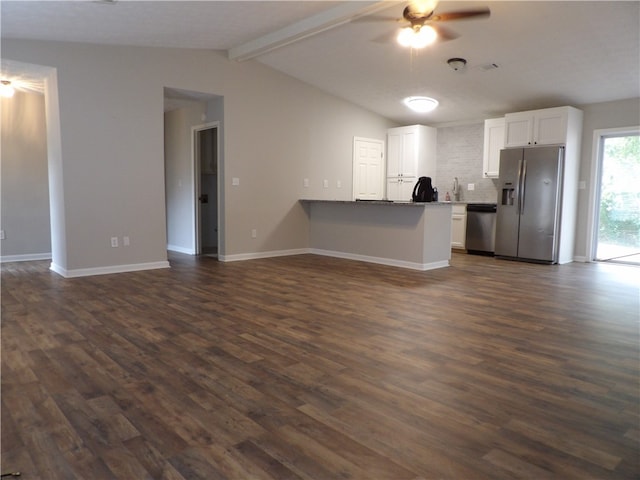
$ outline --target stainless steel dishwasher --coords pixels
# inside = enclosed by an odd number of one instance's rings
[[[495,250],[495,226],[497,205],[494,203],[469,203],[467,206],[467,218],[465,246],[468,253],[484,255],[493,255]]]

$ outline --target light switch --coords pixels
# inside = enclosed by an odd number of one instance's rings
[[[237,177],[233,177],[232,180],[232,186],[239,186],[240,182],[239,178]]]

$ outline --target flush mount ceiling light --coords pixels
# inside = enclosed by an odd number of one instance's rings
[[[450,67],[454,70],[457,71],[464,69],[467,63],[466,59],[462,58],[450,58],[447,62]]]
[[[433,110],[438,106],[439,102],[433,98],[421,96],[413,96],[403,99],[404,104],[412,110],[419,113],[425,113],[429,112]]]
[[[424,26],[418,25],[413,25],[415,26],[402,28],[398,35],[397,40],[400,45],[417,49],[423,48],[433,43],[436,39],[438,35],[435,29],[428,25]]]
[[[1,82],[0,80],[0,96],[7,98],[11,98],[15,94],[15,90],[10,81],[6,80],[2,80]]]

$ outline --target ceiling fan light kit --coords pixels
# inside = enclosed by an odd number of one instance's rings
[[[423,96],[411,96],[404,99],[403,102],[407,107],[414,111],[418,113],[427,113],[432,111],[439,105],[438,101],[432,98]]]
[[[406,27],[400,30],[397,40],[400,45],[416,49],[423,48],[433,43],[437,37],[437,33],[433,27],[427,25],[423,26]]]
[[[437,4],[437,0],[411,0],[403,11],[403,19],[408,22],[409,26],[401,29],[396,39],[400,45],[416,49],[423,48],[435,42],[439,37],[443,40],[451,40],[457,38],[458,34],[438,26],[440,33],[432,24],[476,17],[483,17],[490,16],[490,10],[486,7],[478,9],[465,10],[438,14],[435,13],[435,8]]]
[[[15,90],[11,83],[11,81],[7,80],[3,80],[1,81],[0,82],[0,96],[7,98],[10,98],[14,96],[15,92]]]

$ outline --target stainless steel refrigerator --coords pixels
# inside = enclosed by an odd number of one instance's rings
[[[495,248],[495,255],[501,257],[547,263],[558,263],[561,206],[562,196],[564,147],[553,146],[549,147],[511,148],[502,150],[500,156]]]

